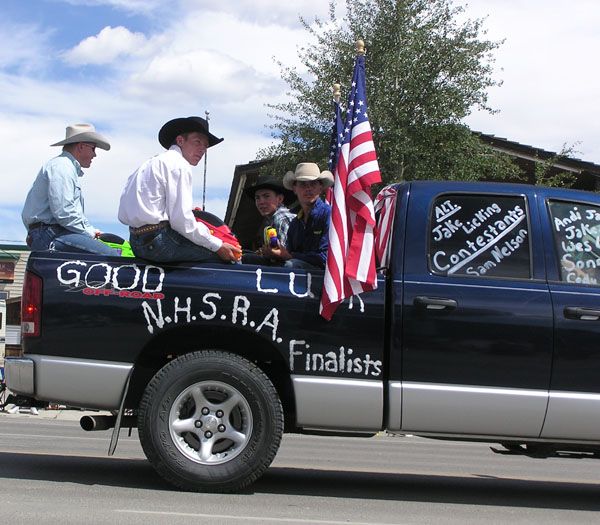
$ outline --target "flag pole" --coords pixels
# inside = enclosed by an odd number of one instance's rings
[[[365,55],[365,44],[363,40],[362,39],[358,39],[356,42],[355,46],[357,55]]]
[[[341,85],[338,83],[334,83],[333,86],[333,96],[336,103],[339,104],[341,97]]]
[[[334,173],[336,168],[338,152],[338,144],[343,136],[339,136],[342,128],[342,124],[340,104],[341,94],[341,85],[338,83],[334,83],[332,87],[333,95],[333,102],[334,116],[331,136],[331,140],[328,164],[328,168],[331,173]],[[326,202],[331,205],[333,197],[333,186],[327,189],[325,197]]]
[[[204,163],[203,186],[202,208],[203,209],[201,210],[206,211],[205,202],[206,190],[206,186],[207,164],[207,155],[208,151],[206,151],[204,155]],[[205,109],[205,115],[207,123],[207,127],[208,127],[210,118],[209,115],[209,111]]]

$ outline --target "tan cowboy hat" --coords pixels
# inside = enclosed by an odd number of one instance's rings
[[[110,145],[106,138],[95,131],[94,125],[83,123],[66,126],[66,139],[51,145],[52,146],[59,146],[82,142],[88,142],[96,144],[97,147],[107,151],[110,150]]]
[[[329,171],[323,171],[322,173],[316,163],[298,163],[294,172],[288,170],[283,179],[283,184],[286,189],[291,190],[293,189],[294,182],[299,181],[311,181],[316,180],[321,181],[325,189],[331,187],[334,182],[333,174]]]

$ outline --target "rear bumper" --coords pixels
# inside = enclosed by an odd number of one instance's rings
[[[131,363],[124,363],[40,355],[27,355],[26,357],[14,358],[6,357],[5,362],[6,383],[12,392],[37,399],[65,404],[78,407],[103,409],[108,410],[118,409],[127,379],[133,367]]]
[[[34,395],[34,364],[33,360],[25,358],[15,358],[7,357],[4,362],[6,381],[8,387],[12,392],[23,395],[30,396]]]

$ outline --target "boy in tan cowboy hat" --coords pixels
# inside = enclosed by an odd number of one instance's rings
[[[88,252],[109,255],[120,255],[120,250],[111,248],[96,239],[102,233],[92,226],[84,214],[84,204],[79,179],[83,174],[82,168],[88,168],[96,154],[96,147],[108,151],[111,147],[106,138],[96,132],[92,124],[74,124],[67,127],[65,139],[51,145],[63,147],[60,155],[47,162],[40,170],[27,196],[22,213],[22,220],[28,230],[27,243],[33,250],[55,250],[73,252]]]
[[[208,148],[224,140],[210,133],[208,121],[199,116],[172,119],[163,125],[158,134],[158,141],[167,150],[147,160],[130,176],[121,195],[118,216],[119,220],[130,227],[130,244],[135,255],[156,262],[186,261],[201,262],[236,262],[241,256],[240,249],[212,235],[208,227],[201,222],[197,222],[192,211],[192,167],[199,163]]]
[[[294,192],[301,208],[297,216],[292,220],[285,245],[277,248],[268,248],[263,251],[263,255],[283,261],[285,267],[312,269],[317,268],[321,269],[325,267],[328,247],[328,234],[331,211],[331,207],[320,198],[321,194],[328,188],[333,185],[333,175],[328,171],[321,172],[317,164],[304,162],[297,165],[295,171],[288,171],[282,180],[285,188]]]

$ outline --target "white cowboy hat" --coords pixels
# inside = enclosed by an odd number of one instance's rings
[[[66,139],[51,145],[52,146],[59,146],[82,142],[88,142],[96,144],[96,146],[106,151],[110,150],[110,145],[106,138],[95,131],[95,127],[90,124],[81,123],[67,126],[66,131]]]
[[[316,180],[321,181],[325,189],[331,187],[334,183],[334,177],[330,171],[323,171],[322,173],[316,163],[306,163],[299,163],[296,167],[295,172],[290,171],[286,173],[283,179],[283,184],[286,189],[292,190],[294,182],[299,181],[311,181]]]

